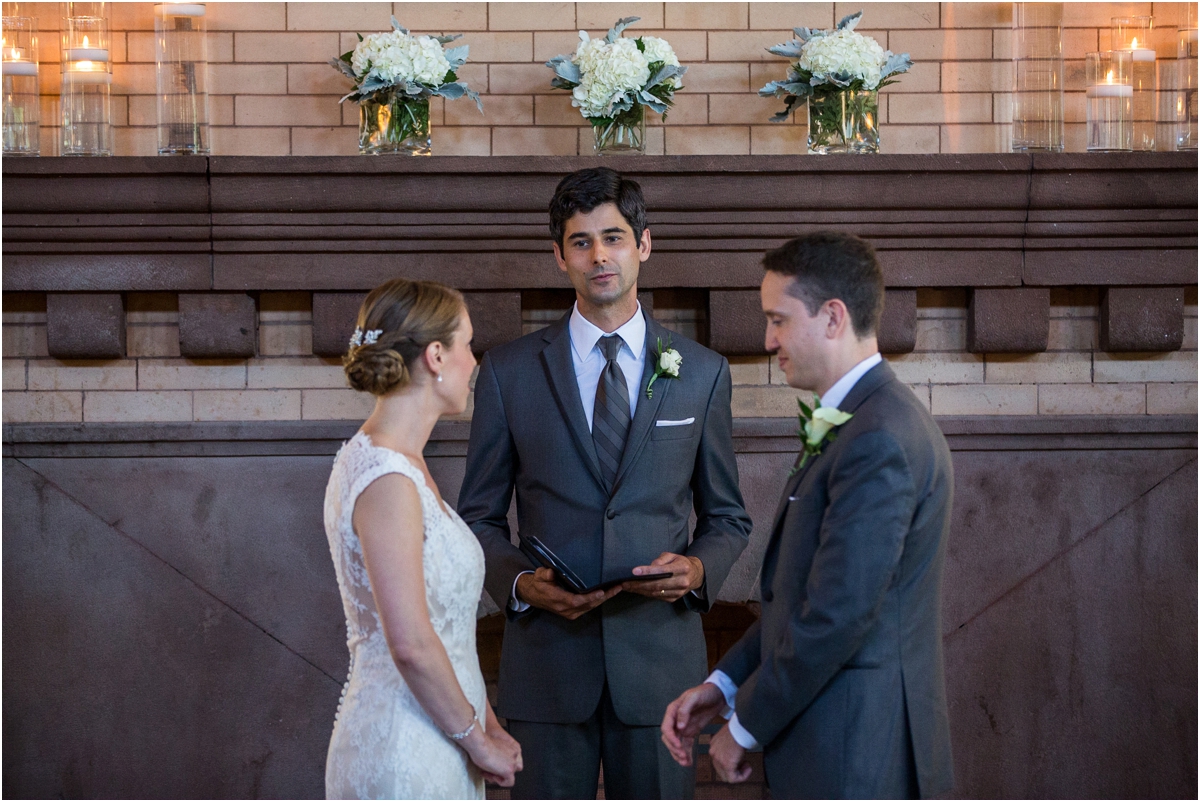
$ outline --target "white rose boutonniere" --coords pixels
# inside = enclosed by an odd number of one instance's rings
[[[659,337],[657,341],[657,350],[655,354],[655,370],[647,385],[646,394],[648,399],[652,398],[652,386],[659,377],[678,378],[682,361],[681,355],[671,347],[670,338],[665,349]]]
[[[838,433],[833,429],[844,424],[852,418],[852,414],[843,412],[834,407],[822,407],[819,398],[815,397],[811,408],[798,399],[799,411],[798,417],[801,427],[797,433],[803,440],[803,451],[799,462],[789,475],[793,475],[805,466],[808,460],[820,454],[826,444],[835,440]]]

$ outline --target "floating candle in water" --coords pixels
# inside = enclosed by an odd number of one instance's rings
[[[86,61],[79,61],[68,64],[68,68],[63,74],[68,81],[77,84],[108,84],[112,82],[112,77],[103,64]]]
[[[84,61],[109,62],[109,50],[101,48],[90,47],[88,38],[85,34],[81,47],[72,48],[68,48],[65,53],[65,61]]]
[[[4,75],[19,76],[37,76],[37,64],[26,58],[22,50],[14,47],[3,50],[3,63],[2,70]]]
[[[1156,51],[1152,49],[1139,48],[1137,38],[1132,38],[1131,47],[1132,59],[1136,62],[1152,62],[1156,61]]]
[[[155,6],[156,12],[160,15],[165,17],[169,16],[184,17],[200,17],[205,16],[205,8],[204,4],[194,3],[163,3]]]

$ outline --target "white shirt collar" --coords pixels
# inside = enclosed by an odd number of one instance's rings
[[[572,345],[580,362],[585,361],[601,337],[607,335],[604,331],[586,319],[580,312],[576,301],[569,322],[569,329]],[[619,335],[636,359],[640,357],[640,352],[645,347],[646,323],[639,302],[636,311],[631,319],[612,333]]]
[[[860,362],[838,380],[820,399],[822,407],[832,407],[837,408],[857,383],[869,370],[882,361],[882,356],[878,352]]]

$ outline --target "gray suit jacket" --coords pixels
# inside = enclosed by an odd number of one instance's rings
[[[515,489],[519,532],[537,536],[590,584],[620,575],[669,551],[700,558],[707,574],[703,598],[687,597],[673,604],[624,592],[573,622],[539,609],[508,615],[502,649],[497,711],[500,716],[526,721],[573,723],[583,722],[595,711],[606,680],[619,718],[628,725],[658,725],[671,699],[707,675],[706,645],[698,612],[706,611],[748,540],[751,524],[744,509],[731,437],[731,377],[726,359],[648,319],[646,369],[639,382],[630,377],[630,392],[641,392],[612,494],[606,491],[582,404],[595,401],[580,398],[570,353],[569,314],[550,327],[488,351],[478,373],[467,465],[457,509],[481,541],[487,562],[486,590],[506,611],[515,577],[536,566],[511,542],[507,515]],[[659,337],[683,356],[679,379],[658,378],[650,400],[644,394],[654,367],[653,349]],[[655,421],[695,419],[691,424],[659,428]],[[694,508],[698,521],[689,544],[688,519]]]
[[[740,686],[735,703],[739,720],[765,747],[765,771],[774,796],[781,798],[935,796],[953,787],[941,633],[941,583],[953,488],[950,452],[934,420],[885,362],[869,370],[851,390],[841,408],[854,414],[830,444],[787,482],[765,554],[761,577],[762,617],[717,665]]]

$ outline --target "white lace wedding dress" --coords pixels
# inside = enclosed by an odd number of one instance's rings
[[[430,718],[407,685],[389,653],[364,564],[361,546],[350,524],[356,498],[372,481],[387,473],[400,473],[416,483],[422,506],[425,538],[423,555],[425,590],[431,622],[446,650],[462,690],[475,709],[479,722],[485,722],[486,692],[476,649],[476,612],[484,577],[484,556],[475,536],[456,513],[442,506],[425,482],[423,473],[398,452],[372,445],[368,436],[360,432],[342,447],[336,458],[325,496],[324,519],[347,621],[350,669],[336,718],[326,764],[326,798],[455,799],[485,798],[482,776],[464,752]]]

